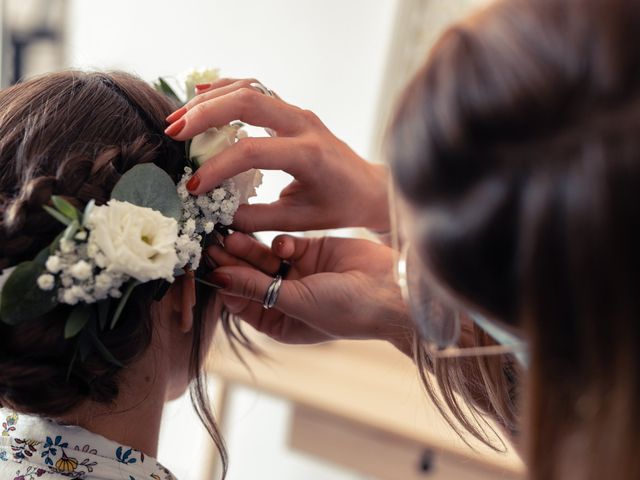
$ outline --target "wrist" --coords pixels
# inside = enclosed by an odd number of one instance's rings
[[[363,214],[360,226],[364,227],[379,235],[389,235],[391,228],[389,210],[389,200],[388,183],[389,173],[388,169],[385,165],[377,164],[368,164],[369,170],[368,181],[366,185],[369,195],[366,196],[365,202],[361,210]]]

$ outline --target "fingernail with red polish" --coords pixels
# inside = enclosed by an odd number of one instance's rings
[[[166,116],[166,120],[168,123],[172,123],[179,119],[187,112],[187,108],[186,107],[182,107],[171,114],[167,117]]]
[[[227,289],[231,284],[231,278],[228,274],[216,272],[212,272],[208,277],[212,284],[221,289]]]
[[[199,84],[195,85],[195,87],[196,91],[201,90],[205,90],[211,88],[212,84],[210,83],[202,83],[204,84]]]
[[[174,136],[181,132],[185,126],[187,121],[183,118],[172,124],[165,130],[165,134],[169,136]]]
[[[187,183],[186,186],[187,190],[191,192],[195,191],[198,187],[200,183],[200,179],[198,175],[194,174]]]

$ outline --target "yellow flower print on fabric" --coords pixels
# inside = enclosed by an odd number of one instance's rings
[[[63,473],[70,473],[74,472],[77,468],[79,463],[77,459],[67,456],[63,450],[62,457],[56,461],[55,466],[57,470]]]

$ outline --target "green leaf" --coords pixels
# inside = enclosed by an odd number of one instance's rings
[[[78,231],[80,227],[80,224],[78,220],[73,220],[67,227],[63,233],[63,238],[66,240],[73,240],[73,239],[75,235]]]
[[[43,205],[43,207],[49,214],[62,223],[66,225],[72,224],[72,220],[68,218],[57,210],[46,205]]]
[[[97,303],[98,313],[98,321],[100,330],[104,330],[107,324],[108,320],[108,315],[110,308],[111,304],[111,300],[108,298]]]
[[[165,216],[180,220],[182,215],[182,203],[178,195],[175,183],[166,172],[152,163],[135,166],[124,174],[114,188],[111,195],[112,199],[129,202],[138,206],[151,208],[160,212]]]
[[[63,198],[59,196],[51,196],[51,199],[53,204],[56,209],[66,217],[72,220],[79,220],[79,213],[77,209],[73,205]]]
[[[96,200],[92,199],[86,204],[82,217],[82,219],[81,224],[85,225],[86,220],[95,206],[95,201]]]
[[[7,280],[0,293],[0,317],[5,324],[14,325],[36,318],[53,310],[57,306],[56,288],[46,292],[37,286],[37,278],[45,272],[44,265],[39,261],[29,261],[19,264]],[[41,251],[37,259],[45,258]]]
[[[82,304],[75,307],[71,312],[65,324],[64,337],[66,339],[71,339],[81,332],[89,320],[93,312],[93,307],[86,304]]]
[[[125,366],[121,362],[117,360],[100,340],[97,335],[94,331],[89,331],[89,335],[94,347],[101,356],[108,362],[112,364],[121,368]]]
[[[184,105],[184,101],[180,99],[171,86],[160,76],[154,86],[156,90],[170,98],[173,102],[180,106]]]
[[[80,356],[81,361],[84,362],[89,356],[91,352],[92,346],[92,341],[90,333],[85,329],[79,338],[78,343],[78,348]]]
[[[110,329],[114,329],[130,296],[134,288],[140,284],[140,282],[136,280],[131,280],[128,284],[125,292],[121,298],[119,303],[114,314],[114,316],[111,322]]]

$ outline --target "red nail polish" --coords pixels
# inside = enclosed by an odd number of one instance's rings
[[[231,278],[228,274],[216,272],[212,272],[208,277],[211,282],[212,283],[217,286],[221,289],[227,289],[231,284]]]
[[[200,179],[198,175],[194,174],[187,183],[186,186],[187,190],[191,191],[191,192],[197,189],[200,183]]]
[[[165,131],[165,135],[166,134],[169,136],[174,136],[181,132],[185,126],[186,124],[186,119],[182,118],[168,127],[167,127]]]
[[[212,84],[210,83],[202,83],[204,84],[199,84],[195,85],[195,89],[198,90],[205,90],[211,88]]]
[[[171,114],[167,117],[166,118],[166,122],[171,123],[173,123],[179,119],[187,112],[187,108],[186,107],[182,107]]]

